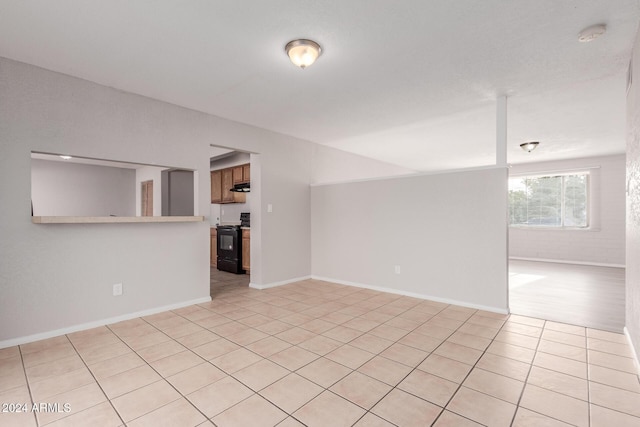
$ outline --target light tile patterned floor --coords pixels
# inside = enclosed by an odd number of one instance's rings
[[[225,286],[211,302],[19,346],[0,350],[0,403],[59,403],[60,412],[0,413],[0,426],[70,425],[75,426],[301,426],[531,426],[640,426],[640,385],[624,335],[514,315],[509,316],[318,281],[310,280],[262,291],[240,286]]]

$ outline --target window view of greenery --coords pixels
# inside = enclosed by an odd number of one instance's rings
[[[520,177],[509,179],[509,218],[511,225],[525,226],[556,227],[588,227],[588,173],[581,174],[552,176]]]

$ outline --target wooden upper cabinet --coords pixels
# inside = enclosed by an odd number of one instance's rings
[[[229,190],[233,187],[233,169],[224,169],[220,172],[222,172],[222,202],[225,203],[234,202],[234,193]]]
[[[242,166],[238,166],[233,168],[233,183],[236,184],[244,183],[243,168]]]
[[[238,165],[240,166],[233,167],[233,180],[234,184],[249,183],[250,181],[250,164]]]
[[[222,203],[222,173],[221,169],[216,171],[211,171],[211,203]]]
[[[242,166],[243,172],[243,176],[244,182],[250,182],[250,164],[246,164]]]
[[[229,168],[219,170],[211,171],[211,203],[246,203],[246,194],[237,192],[230,191],[235,184],[250,183],[250,165],[246,164]]]

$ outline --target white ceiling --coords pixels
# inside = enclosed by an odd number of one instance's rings
[[[508,95],[508,161],[514,163],[624,153],[626,72],[640,15],[640,0],[346,0],[225,1],[221,0],[1,0],[0,5],[0,55],[124,90],[419,170],[468,167],[492,164],[495,158],[495,97]],[[302,71],[291,64],[282,49],[293,38],[310,38],[320,43],[325,51],[314,66]],[[606,23],[607,35],[590,43],[578,43],[577,32],[595,23]],[[540,140],[540,147],[532,153],[524,153],[517,145],[527,140]]]

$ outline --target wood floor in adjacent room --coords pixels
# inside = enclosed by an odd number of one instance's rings
[[[619,268],[514,260],[509,261],[509,295],[511,313],[575,325],[622,333],[625,320],[625,268]]]

